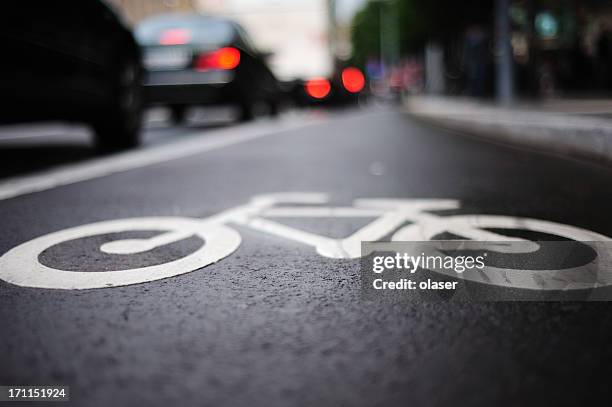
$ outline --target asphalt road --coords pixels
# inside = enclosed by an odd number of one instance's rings
[[[131,286],[88,290],[55,290],[19,287],[0,281],[0,385],[66,384],[71,387],[71,406],[256,406],[355,406],[400,405],[452,406],[576,405],[610,396],[612,316],[609,303],[480,302],[472,303],[402,301],[361,297],[359,261],[322,258],[311,247],[236,225],[243,242],[234,254],[213,265],[175,277]],[[245,203],[256,194],[293,191],[327,192],[335,204],[350,204],[355,198],[447,198],[461,200],[462,208],[448,213],[495,214],[543,219],[573,225],[612,236],[610,170],[496,145],[422,125],[395,110],[368,110],[292,117],[286,127],[265,121],[246,126],[180,130],[187,135],[168,140],[174,129],[160,130],[156,147],[243,134],[258,136],[175,159],[0,200],[0,253],[46,233],[103,220],[149,216],[206,217]],[[49,250],[40,260],[58,268],[86,271],[102,266],[116,270],[125,262],[163,261],[192,251],[203,242],[189,238],[134,261],[117,255],[99,256],[91,252],[97,241],[78,242]],[[287,224],[334,237],[344,237],[360,226],[359,219],[338,220],[286,219]],[[86,166],[91,156],[75,159]],[[24,169],[13,169],[9,175],[23,174]]]

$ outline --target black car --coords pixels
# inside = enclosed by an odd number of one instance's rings
[[[195,14],[171,14],[154,17],[144,21],[135,30],[136,37],[143,49],[143,60],[146,71],[145,88],[146,101],[152,105],[165,105],[170,107],[173,119],[178,122],[184,119],[186,108],[193,105],[233,105],[239,108],[239,120],[244,121],[251,119],[258,108],[263,106],[272,114],[276,113],[278,108],[279,84],[265,62],[266,54],[256,51],[243,28],[234,22],[225,19]]]
[[[72,121],[90,124],[95,130],[97,145],[104,150],[120,149],[138,145],[141,120],[141,87],[142,75],[140,51],[130,31],[106,4],[97,0],[64,0],[29,3],[9,2],[3,7],[0,28],[0,38],[2,45],[2,62],[0,66],[0,91],[7,101],[0,114],[0,121],[5,123],[50,120]]]

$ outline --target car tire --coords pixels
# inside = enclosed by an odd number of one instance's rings
[[[132,148],[138,146],[140,142],[140,134],[142,115],[142,71],[137,58],[131,57],[125,59],[119,68],[116,77],[112,96],[109,105],[103,110],[103,114],[94,121],[93,126],[95,133],[97,150],[101,152],[112,152]]]
[[[251,100],[246,100],[238,104],[238,122],[245,122],[252,121],[255,117],[255,105]]]
[[[186,118],[186,114],[187,106],[173,105],[171,106],[170,107],[170,120],[171,120],[173,124],[181,124],[185,122]]]
[[[270,100],[268,103],[268,113],[270,117],[277,117],[279,114],[279,104],[278,102],[274,100]]]

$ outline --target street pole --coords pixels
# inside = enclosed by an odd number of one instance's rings
[[[336,0],[328,0],[327,4],[328,8],[328,18],[329,32],[330,34],[328,39],[333,60],[336,66],[338,59],[338,36],[337,29],[336,4]]]
[[[375,0],[379,3],[380,48],[381,73],[383,78],[391,72],[391,68],[399,62],[400,55],[399,42],[399,29],[398,16],[393,14],[393,0]]]
[[[384,79],[386,72],[387,56],[386,47],[387,39],[385,33],[386,22],[385,13],[385,9],[386,5],[385,1],[381,0],[379,2],[379,13],[380,43],[380,50],[381,74]]]
[[[511,41],[511,34],[509,14],[509,0],[496,0],[497,27],[498,47],[497,75],[496,80],[496,96],[499,103],[506,106],[512,104],[514,100],[514,78],[513,59]]]

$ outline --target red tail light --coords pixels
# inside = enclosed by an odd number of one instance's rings
[[[359,69],[353,67],[349,67],[342,70],[341,77],[344,88],[349,92],[354,93],[358,93],[364,88],[365,84],[365,78],[363,74]]]
[[[188,30],[184,29],[168,29],[163,31],[160,35],[159,40],[160,45],[180,45],[187,44],[191,38],[191,34]]]
[[[194,68],[195,70],[202,71],[214,69],[219,69],[228,70],[236,68],[240,62],[240,52],[238,49],[231,47],[226,47],[215,51],[199,55],[195,61]]]
[[[330,93],[331,87],[330,83],[327,79],[323,78],[314,78],[307,81],[305,85],[305,89],[308,95],[313,98],[318,99],[322,99],[326,97]]]

